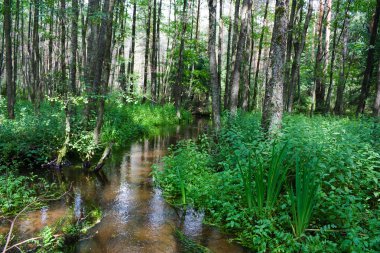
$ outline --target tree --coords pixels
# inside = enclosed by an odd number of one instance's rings
[[[213,122],[217,132],[220,128],[220,105],[221,101],[220,92],[220,86],[218,74],[218,66],[216,54],[216,10],[217,0],[208,0],[209,12],[209,32],[208,51],[210,66],[210,70],[211,78],[210,78],[212,94],[212,108]]]
[[[376,117],[380,117],[380,60],[379,63],[377,79],[377,87],[376,92],[375,99],[373,107],[373,116]]]
[[[78,39],[78,29],[79,9],[78,0],[72,0],[72,6],[73,14],[72,19],[71,36],[70,65],[70,92],[75,95],[77,95],[76,86],[77,63],[77,59]]]
[[[312,0],[309,0],[308,9],[304,23],[302,28],[298,35],[293,44],[294,50],[294,58],[292,63],[291,70],[290,79],[288,87],[287,106],[287,111],[292,113],[293,108],[294,96],[296,87],[296,83],[299,78],[298,73],[299,73],[301,57],[303,50],[304,50],[307,33],[310,21],[312,17],[313,7]],[[303,5],[301,6],[301,14],[302,12]],[[301,20],[303,18],[300,18],[300,22]]]
[[[378,31],[378,27],[380,14],[380,0],[377,0],[377,3],[375,13],[373,17],[373,21],[371,29],[371,33],[368,52],[367,55],[366,67],[365,69],[363,78],[361,86],[361,90],[358,102],[356,114],[358,115],[364,113],[367,98],[368,98],[370,90],[371,76],[372,76],[374,60],[375,49],[375,45]]]
[[[3,8],[4,20],[4,27],[6,58],[6,76],[7,98],[7,106],[8,116],[11,120],[15,118],[14,110],[15,100],[15,87],[13,82],[12,73],[13,69],[12,64],[12,49],[11,28],[12,24],[11,19],[11,4],[12,4],[11,0],[5,0]]]
[[[271,71],[271,77],[265,89],[265,93],[263,111],[262,120],[261,124],[265,132],[274,133],[278,131],[281,128],[283,111],[283,94],[285,59],[287,27],[287,18],[286,14],[288,10],[288,1],[284,0],[277,0],[276,3],[275,18],[271,43],[271,51],[272,51],[270,63]]]
[[[241,27],[237,45],[234,66],[231,78],[231,91],[230,106],[230,110],[232,115],[236,115],[237,111],[240,80],[241,66],[242,62],[245,43],[248,28],[249,18],[252,6],[252,0],[244,0],[241,12]]]
[[[256,66],[255,76],[254,80],[253,91],[253,109],[255,109],[257,108],[258,100],[257,98],[258,94],[258,82],[260,67],[262,52],[263,47],[264,35],[267,24],[267,16],[268,12],[269,0],[266,0],[265,9],[264,13],[262,29],[261,31],[259,43],[258,56]]]

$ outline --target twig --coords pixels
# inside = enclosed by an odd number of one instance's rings
[[[5,253],[7,250],[7,248],[11,239],[12,234],[14,227],[14,225],[18,217],[24,212],[33,204],[34,204],[38,201],[51,201],[60,199],[70,191],[72,186],[71,184],[69,190],[62,194],[59,198],[55,199],[43,199],[39,198],[34,201],[33,201],[24,207],[15,217],[12,221],[9,232],[8,233],[7,240],[3,250],[2,253]]]
[[[22,245],[31,241],[39,240],[43,238],[44,237],[38,236],[40,237],[36,237],[30,238],[15,244],[11,246],[7,249],[4,251],[2,252],[5,252],[11,250],[13,248],[18,248],[18,246]],[[55,238],[57,238],[63,236],[63,234],[57,234],[52,236]]]
[[[319,229],[305,229],[306,231],[319,232],[323,231],[337,233],[342,232],[347,233],[347,231],[343,229],[325,229],[327,230]],[[358,234],[358,235],[363,236],[368,236],[367,234],[359,233]]]

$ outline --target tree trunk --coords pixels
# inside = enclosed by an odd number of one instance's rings
[[[242,69],[243,67],[243,72],[242,85],[241,83],[242,89],[240,98],[241,100],[240,104],[243,111],[247,111],[249,106],[250,88],[250,76],[251,58],[251,54],[252,50],[251,45],[253,41],[251,34],[247,34],[244,49],[243,60],[243,64]],[[251,26],[252,12],[251,10],[248,15],[248,22],[247,33],[252,31],[251,30]]]
[[[15,93],[13,81],[12,76],[13,67],[12,66],[12,54],[11,25],[12,27],[11,20],[12,20],[11,13],[11,0],[5,0],[3,8],[4,20],[4,25],[5,44],[6,58],[6,76],[7,98],[7,104],[8,118],[13,119],[15,118],[14,110],[15,100]]]
[[[153,0],[153,14],[152,25],[153,29],[152,34],[152,42],[151,61],[151,99],[152,103],[156,103],[157,73],[157,33],[157,1]]]
[[[230,110],[232,115],[236,115],[237,111],[238,100],[240,80],[241,66],[242,61],[243,57],[243,51],[247,34],[248,24],[252,6],[252,0],[244,0],[241,13],[241,28],[238,43],[236,49],[236,55],[231,80],[231,91],[230,106]]]
[[[294,95],[296,87],[296,83],[298,82],[299,78],[298,72],[299,74],[301,56],[304,49],[307,33],[310,21],[312,16],[313,8],[312,0],[309,0],[308,9],[308,10],[303,27],[302,31],[300,33],[294,43],[294,59],[292,63],[291,73],[289,85],[288,90],[287,110],[290,114],[291,113],[293,109]]]
[[[208,0],[209,12],[209,32],[208,51],[210,66],[210,70],[211,78],[210,78],[212,94],[212,109],[213,121],[216,131],[219,131],[221,122],[220,121],[220,87],[218,75],[218,65],[216,57],[216,10],[217,0]]]
[[[349,22],[349,15],[347,12],[346,14],[344,23],[347,24],[343,27],[344,29],[342,30],[343,36],[342,57],[342,64],[340,70],[339,79],[337,87],[337,91],[336,100],[335,104],[334,111],[336,115],[342,115],[344,110],[343,105],[344,98],[344,94],[346,79],[346,64],[348,52],[348,38],[349,30],[348,32]]]
[[[94,85],[96,94],[101,96],[100,98],[97,118],[96,122],[96,126],[94,130],[94,142],[96,146],[99,142],[99,138],[101,130],[103,124],[105,101],[105,96],[107,92],[110,72],[111,58],[112,29],[114,2],[116,0],[107,0],[104,2],[103,9],[104,12],[101,27],[99,33],[98,44],[100,49],[101,48],[105,50],[99,50],[96,59],[96,69],[94,81]]]
[[[379,63],[377,79],[377,87],[376,91],[375,100],[373,108],[373,116],[376,117],[380,117],[380,60]]]
[[[222,67],[222,63],[223,45],[223,32],[224,28],[223,15],[223,0],[220,0],[219,3],[219,28],[218,47],[218,59],[217,63],[218,69],[218,81],[219,91],[221,88],[221,81]]]
[[[145,52],[144,61],[145,59],[144,68],[144,72],[143,91],[143,102],[147,101],[146,100],[147,93],[148,75],[149,54],[150,38],[150,30],[151,22],[150,24],[151,16],[151,6],[149,1],[148,10],[148,14],[146,26],[146,35],[145,48]]]
[[[136,30],[136,13],[137,5],[136,0],[135,0],[133,4],[132,24],[131,45],[130,55],[128,65],[128,81],[130,89],[130,93],[132,94],[134,90],[134,72],[135,58]]]
[[[323,51],[323,46],[322,44],[323,30],[324,8],[322,0],[320,0],[319,5],[319,16],[317,24],[318,33],[317,38],[318,45],[317,48],[317,52],[316,56],[314,73],[315,83],[315,100],[314,102],[316,111],[319,112],[323,111],[325,91],[325,87],[323,81],[323,56],[324,58]],[[313,107],[311,111],[314,111]]]
[[[366,66],[363,79],[361,86],[361,92],[359,98],[356,114],[358,115],[364,113],[367,98],[368,98],[370,90],[370,85],[373,68],[375,53],[375,46],[377,35],[378,26],[380,14],[380,0],[377,0],[377,2],[375,14],[373,20],[373,24],[371,28],[371,34],[368,52],[367,57]]]
[[[266,0],[264,15],[263,20],[263,24],[260,37],[259,44],[258,55],[256,67],[255,71],[255,75],[253,89],[253,109],[256,109],[258,104],[258,98],[257,100],[258,92],[258,79],[259,75],[261,58],[263,46],[263,44],[265,29],[267,25],[267,18],[268,10],[269,0]]]
[[[285,0],[277,0],[276,3],[275,18],[271,43],[271,77],[265,90],[264,105],[262,119],[262,126],[264,131],[274,135],[281,127],[283,111],[283,91],[286,47],[287,23],[287,17],[286,15],[288,7],[288,2]]]
[[[34,8],[33,25],[32,58],[32,63],[33,83],[32,100],[34,104],[35,110],[37,112],[39,111],[40,105],[41,94],[40,85],[40,77],[39,73],[40,69],[39,68],[40,64],[39,37],[39,16],[40,0],[34,0]]]
[[[294,31],[294,26],[295,18],[296,14],[297,0],[292,0],[291,10],[290,17],[288,24],[287,39],[287,45],[286,54],[285,67],[284,88],[284,101],[287,101],[289,95],[288,93],[289,85],[289,81],[290,67],[292,56],[293,41]],[[287,103],[284,104],[285,110],[287,106]]]
[[[61,78],[61,89],[62,95],[66,93],[67,90],[66,85],[66,63],[65,59],[66,55],[66,30],[65,17],[66,5],[65,0],[60,0],[61,7],[60,14],[61,35],[60,38],[60,52]]]
[[[98,12],[100,11],[100,0],[89,0],[87,14],[87,27],[86,36],[87,34],[86,42],[87,46],[86,55],[86,64],[84,72],[84,77],[86,92],[89,101],[86,105],[84,113],[85,114],[84,119],[86,123],[89,122],[90,116],[92,111],[94,107],[94,97],[95,93],[94,81],[96,69],[96,65],[97,49],[100,48],[98,44],[98,34],[99,36],[98,28],[99,30],[97,19]]]
[[[70,54],[71,52],[70,67],[70,91],[73,95],[77,95],[76,86],[77,61],[78,38],[78,25],[79,11],[78,0],[72,0],[72,10],[73,10],[71,34],[71,49]]]
[[[182,83],[184,67],[183,56],[185,43],[185,39],[187,24],[187,0],[184,0],[183,5],[182,15],[182,19],[181,23],[182,25],[182,29],[180,39],[180,44],[178,60],[178,68],[176,81],[174,85],[174,91],[173,89],[174,95],[175,105],[177,113],[177,117],[181,119],[180,109],[182,97]]]
[[[224,104],[224,109],[228,108],[229,107],[230,87],[230,78],[229,74],[230,72],[231,46],[232,26],[232,8],[230,8],[229,18],[228,37],[227,46],[226,65],[226,72],[225,85]],[[230,2],[230,7],[232,4],[232,0]]]

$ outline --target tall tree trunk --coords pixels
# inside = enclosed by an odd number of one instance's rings
[[[377,38],[378,28],[380,13],[380,0],[377,0],[377,2],[375,14],[373,18],[373,24],[371,28],[371,34],[368,52],[367,57],[366,68],[365,68],[363,80],[361,86],[361,92],[359,98],[356,114],[358,115],[364,113],[367,98],[368,98],[370,90],[370,86],[371,78],[373,70],[374,59],[376,38]]]
[[[377,79],[377,87],[376,92],[375,99],[373,107],[373,116],[376,117],[380,117],[380,60],[379,63]]]
[[[323,111],[325,91],[325,87],[323,81],[323,75],[324,77],[323,68],[323,60],[324,56],[323,51],[323,46],[322,42],[323,34],[323,29],[324,9],[323,2],[324,1],[320,0],[319,5],[319,16],[317,24],[317,28],[318,32],[317,39],[318,44],[317,48],[317,52],[316,56],[314,73],[315,83],[315,99],[314,103],[315,107],[315,110],[319,112]],[[314,111],[314,108],[312,108],[312,111]]]
[[[244,48],[243,61],[242,72],[243,70],[243,76],[241,86],[240,105],[243,111],[248,111],[250,92],[250,73],[251,61],[250,63],[252,49],[251,45],[253,41],[251,34],[248,33],[248,31],[251,32],[252,14],[252,10],[251,10],[248,15],[248,21],[247,34]]]
[[[275,18],[272,36],[271,45],[271,77],[265,90],[264,105],[262,119],[262,126],[265,132],[268,132],[272,134],[277,132],[281,128],[283,111],[283,93],[285,61],[286,44],[287,26],[287,18],[286,14],[288,9],[288,1],[284,0],[277,0],[276,5]]]
[[[222,65],[223,44],[223,32],[224,28],[223,15],[223,0],[220,0],[219,3],[219,27],[218,46],[218,59],[217,63],[218,69],[218,81],[219,89],[220,91],[221,83]]]
[[[135,0],[133,4],[132,24],[131,44],[130,57],[128,64],[128,81],[130,89],[130,93],[132,94],[134,90],[134,72],[135,58],[135,54],[136,34],[136,13],[137,5],[136,1],[138,0]]]
[[[66,30],[65,17],[66,5],[65,0],[60,0],[61,7],[60,14],[61,35],[60,38],[60,52],[61,78],[61,89],[62,93],[60,94],[65,94],[67,90],[66,85],[66,63],[65,59],[66,55]]]
[[[289,94],[288,95],[289,83],[289,77],[291,68],[290,68],[292,56],[293,41],[295,20],[296,14],[297,0],[292,0],[291,11],[289,20],[288,24],[287,45],[286,54],[285,67],[284,88],[284,101],[287,101]],[[285,110],[287,106],[287,103],[284,103]]]
[[[229,107],[230,87],[230,71],[231,47],[232,27],[232,8],[231,8],[230,9],[229,18],[228,37],[227,46],[226,65],[226,72],[225,85],[224,104],[224,109],[228,108]],[[230,2],[230,8],[231,6],[232,4],[232,0]]]
[[[107,91],[110,72],[111,56],[112,30],[113,13],[114,3],[115,0],[105,0],[103,6],[103,12],[104,12],[101,25],[99,32],[98,39],[98,47],[105,50],[98,50],[96,58],[96,71],[94,77],[94,84],[96,95],[100,95],[98,113],[96,121],[96,125],[94,131],[94,142],[96,146],[99,142],[99,140],[101,129],[103,124],[105,101],[105,96]]]
[[[125,5],[124,1],[119,1],[120,9],[119,8],[120,15],[119,13],[120,33],[120,40],[121,40],[120,44],[119,53],[118,51],[120,62],[121,60],[119,71],[118,80],[121,90],[125,93],[127,93],[127,77],[125,72],[126,68],[125,59],[125,18],[126,16]],[[129,69],[129,61],[128,63],[128,71]]]
[[[14,60],[13,69],[13,96],[14,102],[15,104],[17,87],[18,71],[18,61],[19,41],[19,36],[20,32],[19,28],[20,10],[20,0],[17,0],[16,3],[16,20],[14,28],[14,39],[13,62]],[[21,33],[23,32],[21,29]]]
[[[181,117],[180,110],[181,103],[182,97],[182,85],[184,66],[184,61],[183,56],[185,44],[185,39],[187,24],[187,0],[184,0],[183,4],[182,17],[182,22],[181,20],[182,27],[180,39],[180,44],[178,60],[178,68],[176,81],[174,85],[174,91],[173,89],[174,95],[175,105],[177,113],[177,117],[179,118]]]
[[[70,91],[73,95],[77,95],[76,86],[77,61],[78,38],[78,29],[79,9],[78,0],[72,0],[72,6],[73,14],[72,18],[71,37],[71,49],[70,54],[71,52],[70,63]]]
[[[346,24],[343,28],[342,32],[343,34],[342,58],[342,64],[340,70],[339,79],[337,87],[337,91],[336,100],[335,104],[334,111],[336,115],[342,115],[343,113],[344,107],[343,109],[344,94],[346,79],[346,64],[348,52],[348,38],[349,30],[348,32],[349,22],[349,15],[347,12],[346,14],[344,23]]]
[[[151,98],[152,103],[156,103],[157,73],[157,57],[156,59],[157,51],[157,4],[157,0],[153,0],[153,14],[152,25],[153,29],[152,34],[152,41],[151,62]]]
[[[86,36],[87,34],[86,43],[87,48],[86,53],[86,64],[84,72],[84,78],[86,90],[86,94],[89,100],[85,108],[84,115],[84,119],[88,124],[90,117],[92,109],[93,111],[95,101],[94,96],[96,93],[94,85],[94,81],[95,77],[97,61],[97,49],[102,47],[98,44],[99,27],[96,18],[100,10],[100,0],[89,0],[87,14],[87,27]]]
[[[298,82],[299,78],[300,62],[302,53],[304,49],[307,33],[310,21],[312,16],[313,8],[312,0],[309,0],[308,9],[308,10],[302,30],[295,41],[294,42],[294,59],[292,63],[290,81],[289,81],[287,101],[287,110],[288,112],[292,112],[293,108],[294,97],[296,86]],[[302,21],[301,17],[300,19],[300,23]],[[301,8],[301,12],[302,14],[302,10]]]
[[[143,103],[144,101],[145,103],[147,94],[148,74],[149,55],[150,37],[151,17],[151,6],[149,1],[148,10],[148,15],[146,25],[146,35],[145,48],[145,52],[144,61],[145,59],[144,66],[144,72],[143,91]]]
[[[238,100],[240,80],[241,66],[242,61],[243,57],[243,51],[247,34],[249,20],[249,16],[251,12],[252,4],[252,0],[244,0],[241,13],[241,28],[238,43],[236,49],[236,53],[233,72],[232,71],[231,84],[231,91],[230,106],[230,110],[232,115],[236,115],[237,111]]]
[[[11,32],[12,26],[11,22],[12,18],[11,11],[11,0],[5,0],[3,8],[4,20],[4,30],[5,40],[6,62],[6,75],[7,97],[7,104],[8,118],[13,119],[15,118],[14,110],[15,100],[15,94],[13,81],[12,76],[13,67],[12,66],[12,47]]]
[[[263,24],[262,28],[259,42],[258,55],[255,72],[255,75],[253,89],[253,109],[256,109],[258,104],[258,98],[257,100],[258,92],[258,82],[260,67],[261,58],[263,46],[264,35],[267,24],[267,16],[268,12],[269,0],[266,0],[264,15],[263,20]]]
[[[208,51],[210,66],[211,79],[210,77],[212,96],[212,109],[213,121],[216,131],[219,131],[221,122],[220,121],[220,87],[218,75],[218,65],[216,57],[216,10],[217,0],[208,0],[209,12],[209,32]]]
[[[35,108],[35,111],[38,112],[40,107],[41,92],[40,83],[40,74],[39,76],[40,67],[39,69],[40,63],[39,38],[39,16],[40,0],[34,0],[34,8],[33,23],[32,56],[32,63],[33,83],[32,100],[34,104]]]

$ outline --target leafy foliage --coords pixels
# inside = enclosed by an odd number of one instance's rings
[[[181,203],[181,184],[178,179],[177,170],[182,171],[182,179],[186,187],[186,202],[204,210],[207,215],[207,222],[220,226],[229,231],[235,233],[239,242],[258,252],[379,252],[379,210],[380,143],[379,138],[380,130],[377,124],[369,119],[359,119],[294,116],[286,116],[281,136],[267,141],[260,130],[260,115],[250,114],[242,114],[233,119],[224,116],[224,127],[216,139],[203,136],[198,140],[181,142],[164,160],[163,168],[156,167],[154,174],[156,182],[163,190],[164,196],[173,203]]]

